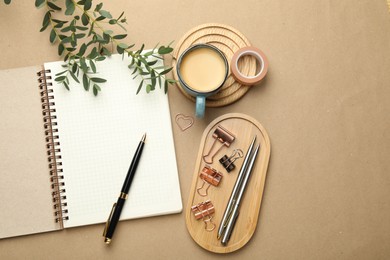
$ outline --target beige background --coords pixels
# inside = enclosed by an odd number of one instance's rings
[[[173,124],[183,202],[185,207],[187,201],[197,152],[202,131],[208,123],[218,116],[230,112],[241,112],[255,117],[267,130],[271,139],[272,153],[258,227],[251,241],[243,248],[235,253],[222,256],[207,252],[193,242],[185,228],[184,213],[174,215],[122,222],[111,247],[104,246],[101,235],[104,225],[96,225],[43,234],[0,240],[0,258],[46,258],[69,259],[73,258],[140,259],[206,259],[210,258],[271,259],[388,259],[390,255],[390,118],[389,88],[390,76],[390,16],[385,0],[338,1],[334,0],[311,1],[307,0],[282,1],[278,0],[244,1],[125,1],[105,1],[106,8],[118,16],[123,9],[128,19],[129,39],[138,44],[145,43],[148,47],[178,39],[188,30],[202,23],[215,22],[228,24],[241,31],[252,43],[267,54],[270,65],[267,80],[260,86],[254,88],[241,100],[225,108],[208,109],[204,120],[197,120],[192,128],[183,133]],[[47,61],[58,60],[56,47],[51,47],[48,40],[49,32],[39,33],[43,11],[34,9],[33,1],[14,1],[10,7],[0,3],[0,46],[1,52],[0,69],[37,65]],[[172,87],[169,94],[172,117],[179,113],[192,114],[195,106]]]

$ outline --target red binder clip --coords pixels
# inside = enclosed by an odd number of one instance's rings
[[[207,165],[206,164],[200,173],[199,177],[203,180],[203,183],[201,187],[197,188],[197,192],[200,196],[204,196],[203,197],[208,195],[208,190],[210,186],[210,185],[217,186],[218,186],[223,176],[222,173],[221,173]],[[205,185],[207,181],[208,184],[206,190],[205,188],[205,193],[201,193],[201,191]]]
[[[213,231],[215,229],[216,225],[216,224],[212,222],[212,216],[211,216],[215,211],[214,207],[210,200],[207,200],[191,207],[191,210],[194,214],[196,220],[202,219],[205,224],[205,230],[209,232]],[[211,227],[207,227],[211,225]]]

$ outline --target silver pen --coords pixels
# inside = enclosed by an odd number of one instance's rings
[[[261,145],[258,145],[255,150],[248,166],[247,171],[247,172],[241,186],[234,204],[233,207],[229,220],[227,224],[225,232],[222,237],[221,241],[222,245],[226,246],[230,238],[239,214],[239,209],[241,201],[250,177],[260,146]]]
[[[237,179],[233,188],[232,193],[227,204],[224,214],[219,227],[217,235],[217,238],[220,239],[224,232],[227,226],[228,221],[230,218],[230,214],[232,211],[233,206],[235,201],[240,187],[245,174],[249,159],[253,149],[254,144],[256,140],[256,136],[255,136],[252,141],[245,156],[244,160],[239,173]]]

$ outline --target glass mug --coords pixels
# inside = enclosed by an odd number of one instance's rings
[[[216,47],[208,44],[196,44],[185,50],[179,57],[176,68],[179,81],[182,87],[187,93],[196,98],[196,116],[200,118],[204,117],[206,102],[206,98],[217,93],[227,79],[229,68],[228,62],[224,54]]]

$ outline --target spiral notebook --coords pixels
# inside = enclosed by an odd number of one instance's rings
[[[1,106],[0,115],[2,122],[0,126],[0,155],[2,159],[0,166],[0,238],[16,236],[105,222],[118,196],[134,153],[143,134],[147,134],[146,144],[120,220],[182,212],[182,205],[169,108],[168,97],[163,90],[147,94],[143,91],[135,95],[140,81],[131,77],[131,71],[126,67],[130,60],[122,60],[122,56],[114,55],[110,58],[98,63],[98,76],[107,80],[98,96],[94,97],[91,91],[87,92],[78,83],[71,84],[69,91],[55,82],[54,75],[63,70],[60,62],[45,63],[43,67],[30,67],[0,71],[1,88],[0,93]],[[38,71],[39,84],[36,75]]]

